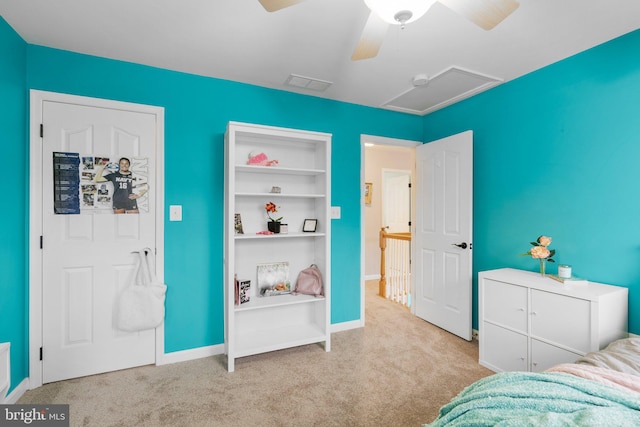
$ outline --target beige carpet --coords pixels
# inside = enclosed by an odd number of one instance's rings
[[[478,365],[478,342],[467,342],[411,315],[405,308],[376,296],[377,282],[367,282],[366,327],[332,334],[332,352],[326,353],[321,345],[311,345],[239,359],[234,373],[227,373],[225,355],[157,367],[149,366],[49,384],[26,393],[17,403],[69,403],[71,426],[418,426],[431,421],[437,416],[439,408],[468,385],[492,372]]]

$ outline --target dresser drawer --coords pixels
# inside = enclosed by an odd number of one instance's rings
[[[489,323],[482,324],[480,340],[482,340],[483,353],[480,362],[491,369],[498,371],[528,371],[528,355],[527,336]]]
[[[574,363],[581,355],[554,346],[534,339],[531,339],[531,371],[536,372],[541,372],[555,365],[563,363]]]
[[[482,293],[483,297],[484,316],[484,320],[508,327],[527,334],[527,288],[515,285],[487,279],[482,282],[484,289]]]
[[[591,302],[580,299],[538,290],[531,290],[531,336],[562,345],[581,353],[586,353],[594,349],[590,349],[591,337]]]

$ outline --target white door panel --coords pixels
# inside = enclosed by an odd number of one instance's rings
[[[393,233],[406,232],[410,232],[410,207],[411,190],[410,186],[411,180],[411,171],[387,171],[383,170],[383,204],[384,208],[383,213],[383,225],[388,226],[388,232]]]
[[[422,145],[416,148],[417,208],[415,248],[422,255],[416,258],[415,279],[416,293],[415,310],[416,315],[467,340],[471,339],[472,268],[471,259],[472,215],[472,132],[467,132]],[[466,248],[455,246],[464,243]]]
[[[156,117],[152,114],[47,101],[43,105],[44,136],[42,149],[43,227],[42,295],[43,299],[43,383],[154,363],[155,359],[155,330],[127,333],[117,330],[114,321],[115,303],[120,291],[131,282],[136,258],[132,253],[146,247],[155,248],[155,171]],[[147,210],[141,209],[139,214],[116,215],[109,210],[85,212],[69,215],[55,214],[53,202],[53,152],[73,152],[85,156],[103,156],[117,162],[120,157],[148,158],[148,197]]]

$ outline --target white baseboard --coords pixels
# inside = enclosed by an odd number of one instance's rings
[[[365,281],[372,280],[380,280],[381,276],[380,274],[375,274],[371,275],[365,275],[364,278]]]
[[[4,402],[0,402],[6,404],[15,404],[24,394],[29,388],[29,381],[26,377],[12,392],[8,394],[4,400]]]
[[[176,363],[203,358],[220,354],[223,354],[225,348],[224,344],[219,344],[217,345],[209,346],[186,350],[168,353],[163,354],[161,361],[157,361],[156,365],[162,365]]]
[[[224,344],[219,344],[217,345],[209,346],[186,350],[168,353],[166,353],[162,356],[162,360],[156,362],[157,366],[188,361],[212,356],[224,353],[225,348]],[[362,327],[364,326],[360,320],[345,322],[330,325],[331,333],[332,333],[355,329]]]
[[[631,333],[628,334],[630,338],[640,338],[640,335],[635,334]]]
[[[339,332],[354,329],[360,328],[364,326],[361,320],[355,320],[357,321],[352,321],[339,323],[330,325],[330,329],[331,333]]]

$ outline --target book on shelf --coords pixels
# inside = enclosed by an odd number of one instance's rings
[[[585,279],[574,276],[573,276],[569,278],[562,278],[555,274],[550,274],[547,276],[554,280],[563,284],[570,285],[585,285],[589,282]]]
[[[251,280],[241,280],[238,285],[239,291],[239,297],[238,299],[239,305],[246,303],[250,301]]]
[[[250,300],[251,280],[238,280],[236,275],[234,276],[235,298],[235,304],[240,305],[249,302]]]

